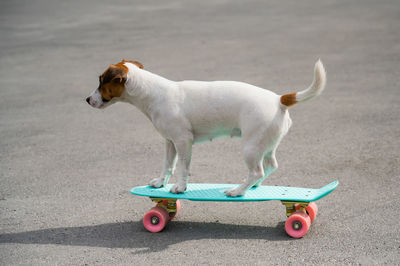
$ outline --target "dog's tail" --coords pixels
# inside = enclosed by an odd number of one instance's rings
[[[322,63],[321,60],[318,60],[315,65],[314,70],[314,78],[312,84],[305,90],[298,92],[282,95],[280,99],[281,104],[287,107],[293,106],[294,104],[308,100],[317,96],[324,90],[326,83],[326,72]]]

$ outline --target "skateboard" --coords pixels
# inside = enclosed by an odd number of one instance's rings
[[[194,201],[222,201],[231,202],[264,201],[279,200],[286,208],[287,219],[285,223],[285,229],[288,235],[294,238],[301,238],[307,233],[318,212],[318,205],[314,202],[330,194],[338,185],[339,181],[335,181],[327,185],[318,189],[294,187],[274,186],[261,186],[249,189],[244,196],[238,197],[229,197],[224,194],[225,190],[238,186],[233,184],[203,184],[189,183],[185,192],[181,194],[175,194],[168,192],[172,186],[171,184],[161,188],[155,188],[148,186],[141,186],[132,188],[130,192],[135,195],[149,197],[157,205],[144,215],[143,220],[144,227],[149,231],[154,233],[162,231],[168,222],[178,214],[181,209],[181,204],[180,200],[184,199]]]

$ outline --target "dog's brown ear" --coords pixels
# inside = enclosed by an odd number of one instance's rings
[[[127,62],[131,63],[135,65],[139,68],[142,69],[144,68],[143,64],[137,61],[123,59],[122,61],[123,63]]]
[[[125,83],[126,79],[126,75],[124,76],[120,74],[117,74],[117,76],[116,74],[112,80],[112,82],[123,83]]]
[[[133,61],[133,65],[134,64],[141,69],[145,68],[144,67],[142,63],[141,65],[141,63],[137,61]]]
[[[111,64],[105,73],[103,80],[104,83],[112,82],[123,83],[126,81],[127,74],[128,70],[127,67],[122,64],[115,64],[117,65]]]

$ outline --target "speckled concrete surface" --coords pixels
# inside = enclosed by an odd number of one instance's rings
[[[399,121],[400,5],[398,1],[213,1],[97,1],[5,0],[0,5],[0,264],[46,265],[175,264],[204,264],[397,264],[400,258],[399,163]],[[148,120],[132,106],[120,103],[102,111],[89,107],[84,99],[97,85],[97,76],[111,63],[124,58],[138,60],[149,70],[174,80],[190,79],[205,80],[238,80],[261,86],[282,94],[305,88],[311,82],[313,65],[318,58],[322,58],[328,73],[327,89],[318,99],[291,108],[293,127],[278,149],[277,156],[280,167],[264,184],[319,187],[339,178],[341,182],[337,190],[319,202],[320,215],[308,234],[301,240],[290,239],[283,230],[284,208],[279,202],[259,203],[211,203],[183,201],[183,211],[162,233],[152,234],[145,231],[140,218],[153,205],[149,200],[128,194],[131,187],[145,184],[159,173],[164,143]],[[240,183],[247,173],[240,153],[240,140],[223,139],[194,146],[191,182]]]

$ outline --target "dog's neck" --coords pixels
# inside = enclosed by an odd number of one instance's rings
[[[125,83],[125,91],[124,96],[125,100],[135,106],[139,109],[151,120],[151,113],[157,102],[164,99],[169,88],[177,85],[172,81],[147,71],[139,68],[134,65],[130,63],[125,64],[129,70],[127,74],[127,79]]]

